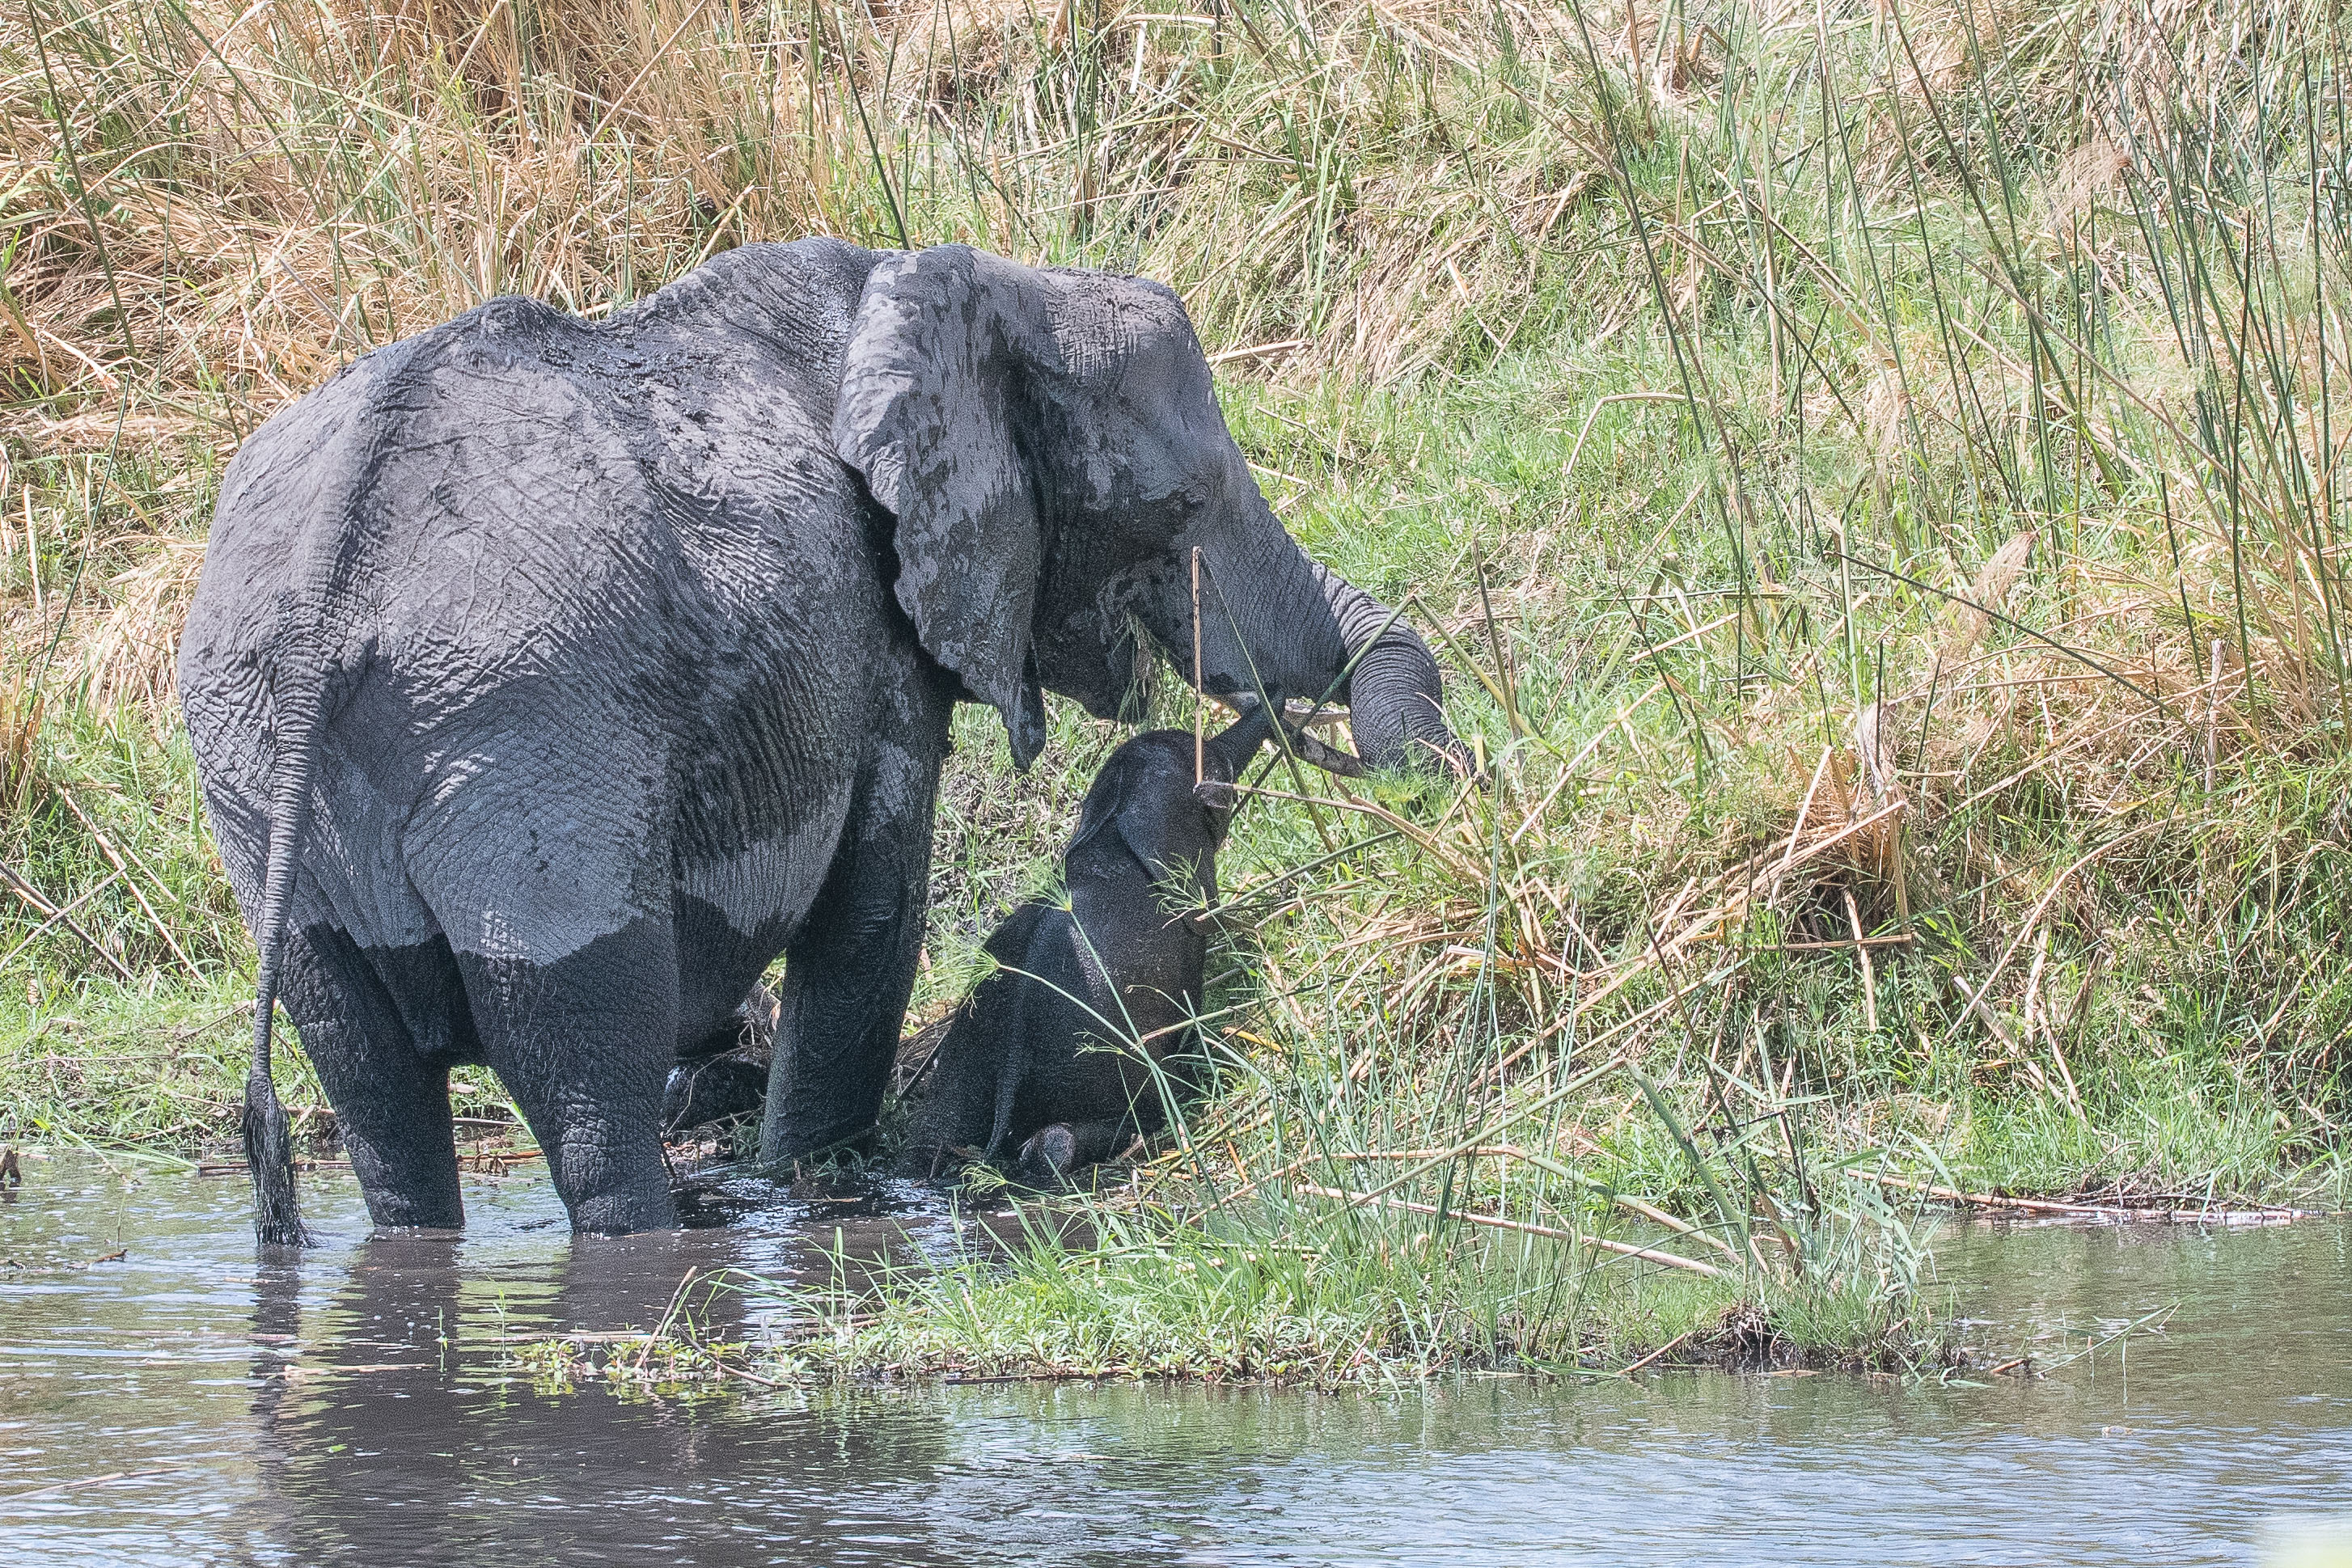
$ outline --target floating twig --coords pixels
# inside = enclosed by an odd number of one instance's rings
[[[1865,1179],[1957,1205],[2064,1216],[2114,1219],[2178,1222],[2285,1221],[2315,1217],[2312,1211],[2277,1206],[2260,1206],[2251,1208],[2200,1207],[2195,1209],[2112,1205],[2090,1205],[2046,1199],[2021,1198],[1997,1194],[1975,1194],[1881,1173],[1856,1172]]]

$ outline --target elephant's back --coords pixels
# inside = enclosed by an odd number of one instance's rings
[[[426,646],[481,674],[514,661],[557,658],[582,634],[618,624],[641,632],[698,597],[723,597],[791,552],[819,575],[848,556],[859,508],[853,481],[831,450],[830,423],[841,358],[872,254],[829,239],[739,247],[602,322],[589,322],[529,298],[505,297],[356,361],[266,423],[244,444],[225,476],[191,626],[245,649],[270,639],[305,537],[322,528],[336,536],[334,593],[366,585],[348,621],[365,620],[379,656]],[[825,540],[805,537],[809,510],[835,515]]]
[[[887,594],[872,564],[856,483],[830,450],[830,306],[815,309],[806,330],[759,332],[742,324],[753,267],[666,289],[614,323],[588,323],[530,299],[501,299],[359,361],[257,431],[230,466],[183,651],[183,691],[194,742],[217,810],[261,823],[269,767],[268,692],[275,644],[295,625],[310,643],[304,663],[331,672],[319,823],[391,853],[391,841],[462,842],[465,819],[535,821],[536,797],[561,787],[603,802],[578,821],[649,844],[661,841],[683,783],[714,772],[730,782],[712,798],[739,803],[718,837],[787,841],[835,808],[779,786],[813,769],[806,753],[850,729],[877,663],[870,648],[823,646],[822,630],[861,603],[867,630],[886,624]],[[627,896],[650,904],[667,893],[642,887]]]
[[[828,371],[812,390],[825,398],[827,417],[844,346],[877,254],[829,237],[816,236],[795,241],[754,243],[725,251],[651,295],[614,311],[598,329],[626,344],[658,340],[765,343],[784,360],[824,368]]]
[[[379,667],[401,671],[423,701],[458,704],[514,681],[596,673],[615,685],[733,624],[763,595],[815,608],[871,574],[854,480],[830,450],[831,399],[849,304],[808,300],[809,319],[755,330],[781,269],[706,267],[609,323],[587,323],[534,300],[505,298],[357,361],[255,433],[226,476],[191,624],[200,642],[254,653],[277,634],[278,605],[315,529],[335,536],[332,626]]]
[[[574,504],[543,508],[535,518],[511,501],[562,472],[594,480],[626,465],[626,455],[576,383],[580,349],[593,343],[593,328],[532,299],[500,298],[418,335],[361,357],[264,423],[241,445],[224,477],[183,653],[266,645],[279,633],[282,598],[304,588],[375,622],[389,605],[383,587],[431,576],[446,566],[437,549],[505,507],[513,533],[553,536]],[[332,570],[317,581],[301,580],[302,562],[324,554]],[[561,439],[541,439],[563,425]]]

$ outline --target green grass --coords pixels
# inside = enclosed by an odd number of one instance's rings
[[[971,3],[878,25],[857,9],[642,4],[538,25],[348,23],[272,4],[250,16],[136,3],[102,12],[61,4],[47,64],[22,20],[0,24],[0,304],[7,308],[0,495],[0,857],[131,971],[11,903],[0,930],[0,1134],[197,1141],[229,1125],[251,953],[197,824],[168,664],[221,462],[242,433],[349,355],[511,287],[597,315],[735,242],[826,231],[874,245],[966,239],[1029,259],[1138,268],[1178,287],[1217,361],[1227,415],[1279,514],[1311,550],[1428,628],[1493,782],[1470,796],[1269,775],[1221,865],[1234,930],[1213,962],[1225,1056],[1216,1092],[1132,1186],[1078,1205],[1124,1251],[1058,1247],[899,1283],[905,1311],[854,1335],[863,1364],[1339,1369],[1356,1342],[1385,1370],[1628,1354],[1700,1322],[1761,1322],[1793,1343],[1884,1345],[1912,1333],[1912,1241],[1860,1198],[1884,1170],[2014,1192],[2341,1203],[2351,981],[2341,461],[2348,376],[2341,23],[2299,0],[2248,0],[2175,23],[2065,6],[1664,10],[1367,8],[1243,0],[1221,22]],[[986,714],[964,713],[944,788],[919,1019],[953,1005],[1003,911],[1042,885],[1112,732],[1057,703],[1047,758],[1018,779]],[[1620,1194],[1702,1228],[1746,1259],[1729,1283],[1601,1264],[1584,1244],[1507,1245],[1455,1213],[1709,1251],[1616,1201]],[[1538,1103],[1499,1154],[1435,1161],[1390,1195],[1447,1215],[1337,1205],[1299,1189],[1365,1190]],[[1207,1265],[1229,1243],[1330,1270]],[[1171,681],[1158,716],[1192,721]]]
[[[1576,1239],[1450,1224],[1395,1209],[1344,1210],[1272,1197],[1214,1208],[1186,1223],[1112,1205],[1040,1204],[961,1227],[945,1254],[909,1263],[837,1256],[832,1285],[816,1287],[731,1271],[689,1277],[652,1331],[602,1348],[553,1338],[522,1347],[523,1363],[556,1380],[694,1381],[744,1368],[771,1382],[813,1383],[945,1375],[961,1378],[1181,1379],[1316,1387],[1394,1384],[1475,1367],[1539,1375],[1613,1375],[1629,1365],[1673,1356],[1676,1364],[1842,1366],[1931,1376],[1966,1364],[1916,1228],[1863,1181],[1836,1195],[1821,1222],[1776,1237],[1746,1270],[1713,1252],[1722,1272],[1701,1274],[1603,1249],[1622,1239],[1598,1206],[1576,1218]],[[757,1297],[773,1328],[750,1344],[716,1344],[706,1326],[714,1291]]]
[[[766,1363],[787,1375],[841,1376],[928,1375],[1104,1378],[1172,1377],[1321,1385],[1411,1380],[1470,1366],[1565,1374],[1622,1366],[1647,1351],[1696,1342],[1688,1357],[1932,1369],[1949,1354],[1910,1281],[1855,1271],[1827,1291],[1777,1279],[1744,1281],[1691,1276],[1543,1239],[1509,1236],[1407,1216],[1387,1218],[1267,1207],[1192,1228],[1114,1220],[1072,1245],[1040,1228],[1004,1256],[977,1253],[944,1266],[919,1266],[832,1301],[812,1300],[809,1336],[770,1348]]]

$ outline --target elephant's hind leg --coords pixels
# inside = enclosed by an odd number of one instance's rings
[[[339,1136],[361,1184],[371,1218],[377,1227],[459,1228],[464,1222],[447,1087],[448,1058],[420,1051],[376,966],[346,933],[322,925],[289,934],[280,995],[336,1113]]]
[[[548,964],[461,952],[458,960],[486,1056],[519,1104],[546,1156],[575,1230],[609,1233],[670,1228],[677,1223],[660,1144],[662,1096],[676,1047],[677,980],[672,933],[667,920],[642,917]]]

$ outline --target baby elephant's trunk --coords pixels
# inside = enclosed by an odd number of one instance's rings
[[[1254,702],[1242,716],[1206,742],[1208,749],[1214,753],[1218,770],[1229,780],[1236,779],[1266,738],[1274,733],[1273,711],[1265,705]]]
[[[1215,810],[1230,810],[1235,803],[1234,783],[1265,740],[1275,732],[1272,711],[1263,704],[1251,700],[1240,718],[1202,744],[1200,777],[1195,785],[1194,797]]]

